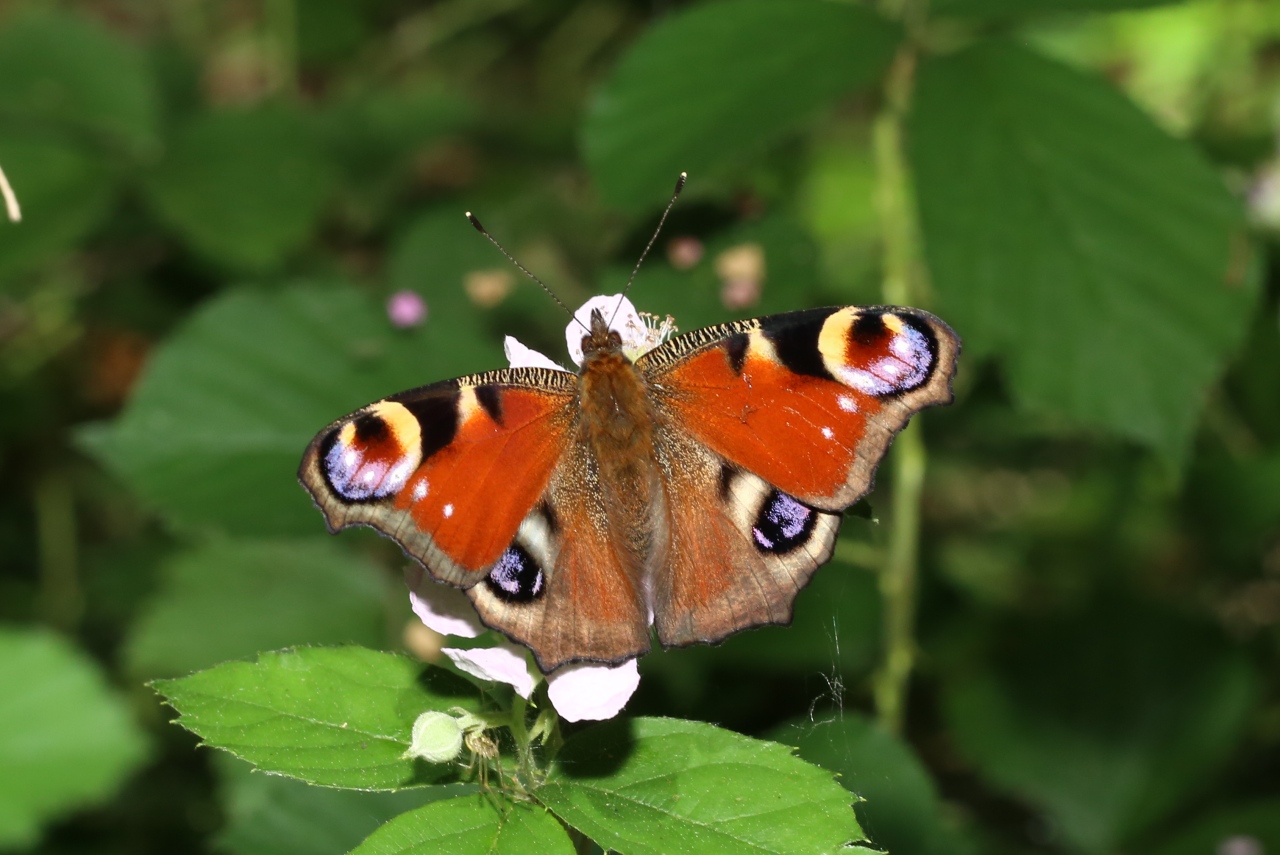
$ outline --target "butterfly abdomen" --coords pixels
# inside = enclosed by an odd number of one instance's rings
[[[643,377],[630,360],[616,350],[606,349],[588,355],[580,379],[580,435],[590,449],[596,462],[597,487],[607,516],[630,554],[627,563],[640,567],[652,545],[651,505],[659,490],[654,447],[655,414],[653,402]]]

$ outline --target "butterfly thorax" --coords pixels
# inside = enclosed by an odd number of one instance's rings
[[[612,341],[593,336],[584,341],[584,360],[579,379],[579,436],[590,450],[595,463],[595,488],[599,494],[605,513],[636,563],[642,563],[650,547],[653,501],[659,491],[654,449],[655,412],[647,385],[641,373],[623,352],[614,332]]]

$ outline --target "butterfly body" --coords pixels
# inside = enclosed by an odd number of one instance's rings
[[[794,597],[833,550],[842,510],[866,493],[892,435],[921,407],[948,402],[959,340],[942,321],[917,309],[834,307],[737,322],[681,335],[632,360],[599,311],[590,320],[579,374],[536,368],[516,368],[465,377],[390,396],[331,424],[312,441],[298,474],[333,529],[366,524],[394,539],[438,580],[465,589],[484,622],[532,649],[544,672],[581,659],[615,663],[648,651],[652,632],[666,646],[717,641],[745,627],[790,621]]]

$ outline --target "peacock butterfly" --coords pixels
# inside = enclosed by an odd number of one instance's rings
[[[581,338],[583,361],[577,374],[545,367],[509,368],[439,382],[384,398],[330,424],[308,445],[298,475],[334,532],[352,525],[368,525],[396,542],[437,580],[464,589],[485,624],[531,649],[544,673],[581,659],[615,664],[648,651],[653,630],[664,647],[718,641],[747,627],[790,622],[795,596],[832,553],[844,510],[865,494],[894,434],[921,408],[949,403],[960,339],[939,317],[914,308],[847,306],[809,309],[719,325],[679,335],[632,359],[624,351],[622,337],[600,310],[592,311]]]

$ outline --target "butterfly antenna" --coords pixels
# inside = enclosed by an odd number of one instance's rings
[[[573,319],[586,329],[574,316],[574,314],[567,306],[545,283],[522,264],[497,241],[485,228],[472,212],[468,211],[464,214],[474,228],[486,238],[514,265],[522,272],[535,282]]]
[[[656,241],[670,212],[683,189],[687,180],[687,172],[681,172],[676,183],[673,194],[662,214],[653,234],[645,248],[642,252],[622,293],[624,299],[637,275],[640,268]],[[618,305],[614,311],[615,317],[621,306],[622,299],[620,299]],[[611,325],[613,320],[611,316],[609,323]]]

